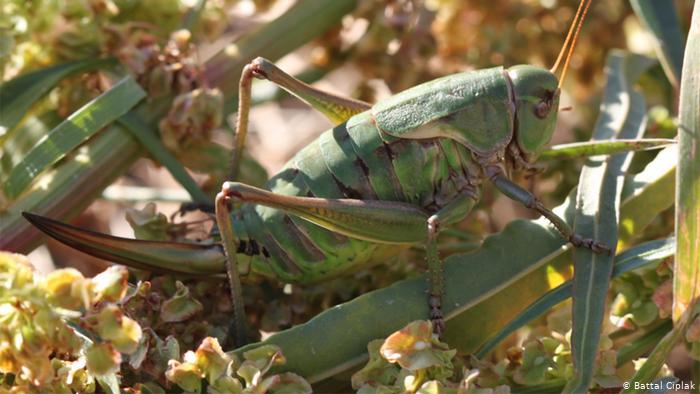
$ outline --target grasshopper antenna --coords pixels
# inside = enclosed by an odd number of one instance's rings
[[[572,22],[564,43],[554,64],[550,70],[550,72],[555,73],[559,66],[565,52],[567,53],[562,72],[559,81],[559,87],[561,87],[570,62],[570,60],[577,42],[578,36],[592,0],[581,0],[573,21]]]

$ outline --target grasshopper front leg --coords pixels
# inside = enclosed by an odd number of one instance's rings
[[[476,202],[475,196],[468,194],[462,194],[449,204],[432,215],[420,207],[408,203],[376,200],[332,199],[281,195],[240,183],[225,182],[216,200],[217,220],[227,258],[227,271],[231,285],[232,297],[240,299],[234,302],[234,319],[244,315],[235,257],[237,246],[230,219],[230,200],[259,204],[282,210],[310,221],[329,230],[355,238],[378,243],[403,244],[425,244],[429,275],[429,299],[430,317],[433,321],[436,333],[440,334],[445,327],[441,310],[441,300],[444,289],[444,282],[441,262],[438,255],[436,240],[441,227],[460,220],[472,209]],[[244,322],[234,322],[232,333],[244,333]]]
[[[552,211],[545,207],[532,193],[511,181],[500,171],[496,171],[489,177],[495,186],[504,194],[510,198],[521,203],[526,207],[536,211],[549,220],[568,242],[571,242],[574,246],[587,248],[597,253],[605,252],[610,253],[610,249],[604,244],[593,239],[585,238],[575,233],[571,227],[561,218]]]

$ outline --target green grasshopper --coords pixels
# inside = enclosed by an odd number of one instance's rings
[[[489,179],[502,193],[547,217],[568,242],[600,252],[608,250],[602,243],[576,235],[565,221],[544,206],[533,194],[509,180],[510,170],[536,171],[533,161],[549,141],[555,128],[561,84],[590,1],[582,0],[555,65],[550,70],[528,65],[494,68],[451,75],[419,85],[374,105],[325,93],[296,80],[265,59],[258,58],[244,68],[240,81],[237,129],[230,179],[236,179],[241,155],[245,144],[253,78],[268,79],[305,101],[338,124],[295,155],[283,169],[268,181],[266,190],[235,182],[225,182],[215,201],[216,218],[224,254],[219,245],[182,244],[128,240],[86,231],[28,213],[26,218],[52,237],[93,255],[136,267],[192,275],[228,274],[234,306],[233,329],[239,342],[245,338],[245,319],[239,275],[246,265],[256,274],[273,277],[289,283],[311,283],[335,276],[396,250],[397,245],[425,245],[429,276],[428,312],[438,335],[445,329],[442,314],[443,274],[435,240],[441,229],[463,220],[479,200],[482,183]],[[554,75],[567,52],[560,79]],[[231,203],[243,204],[234,210]]]

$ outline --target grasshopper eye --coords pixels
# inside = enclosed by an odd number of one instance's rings
[[[536,105],[534,109],[535,114],[538,118],[542,119],[546,118],[549,113],[551,109],[551,100],[544,99],[546,100],[541,101],[537,104]]]

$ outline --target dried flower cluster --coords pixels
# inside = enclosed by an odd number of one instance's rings
[[[20,392],[41,389],[62,392],[70,391],[91,392],[95,390],[96,379],[112,375],[119,370],[123,354],[130,354],[136,351],[142,336],[141,327],[121,311],[117,304],[126,295],[128,272],[124,267],[112,267],[92,279],[85,278],[75,269],[63,269],[55,271],[45,277],[36,275],[29,261],[22,255],[0,252],[0,378],[3,388]]]

